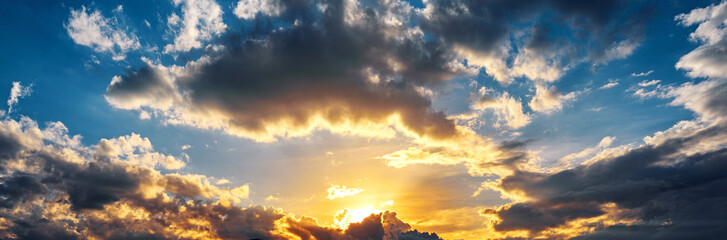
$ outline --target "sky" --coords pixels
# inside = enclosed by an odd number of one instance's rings
[[[719,239],[727,230],[727,112],[727,1],[626,1],[516,0],[510,1],[420,0],[152,0],[148,1],[7,1],[0,9],[0,98],[7,97],[7,105],[0,107],[0,239],[639,239]]]

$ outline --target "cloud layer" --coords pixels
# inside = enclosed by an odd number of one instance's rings
[[[24,117],[19,121],[7,119],[0,122],[0,205],[0,238],[7,239],[288,239],[292,238],[341,239],[399,239],[400,234],[405,239],[439,239],[434,235],[410,231],[411,227],[397,218],[396,213],[388,212],[373,214],[359,223],[353,223],[344,230],[320,225],[311,217],[297,218],[272,207],[252,206],[245,208],[237,207],[251,194],[248,185],[232,188],[217,187],[207,176],[163,172],[155,168],[177,169],[185,165],[179,159],[153,151],[150,141],[135,134],[112,139],[102,139],[97,145],[85,146],[80,144],[80,136],[68,136],[66,127],[58,121],[40,129],[35,121]]]

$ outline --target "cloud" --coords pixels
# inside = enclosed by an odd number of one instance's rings
[[[644,76],[648,76],[654,72],[654,70],[650,70],[646,72],[636,73],[632,73],[631,76],[640,77]]]
[[[471,96],[473,102],[470,107],[476,115],[482,115],[485,110],[493,110],[497,120],[494,126],[497,127],[501,127],[505,126],[512,129],[520,128],[529,124],[531,120],[531,116],[523,112],[522,103],[517,99],[511,96],[506,91],[498,96],[490,96],[491,90],[484,87],[479,89],[478,93]]]
[[[631,40],[624,40],[615,44],[610,48],[605,51],[603,59],[600,61],[608,61],[618,59],[623,59],[631,55],[633,52],[640,44],[639,42],[635,42]]]
[[[680,58],[676,65],[676,69],[682,69],[687,71],[687,75],[693,78],[698,77],[710,77],[727,78],[727,71],[723,66],[727,65],[727,28],[723,23],[727,18],[727,1],[723,1],[719,4],[715,4],[702,8],[694,9],[688,13],[679,14],[674,18],[682,25],[687,26],[698,25],[697,29],[690,34],[690,40],[703,44]]]
[[[327,198],[329,199],[342,198],[358,194],[364,190],[362,189],[355,188],[351,188],[341,185],[331,185],[331,187],[327,189],[328,194]]]
[[[638,83],[638,86],[642,87],[646,87],[658,84],[659,82],[660,84],[660,80],[645,80],[643,81]]]
[[[639,97],[642,100],[656,97],[661,98],[667,98],[666,93],[672,88],[669,86],[664,86],[660,84],[660,80],[644,80],[630,87],[626,92],[633,92],[633,96]]]
[[[587,148],[579,152],[569,154],[561,158],[559,161],[567,166],[571,166],[576,162],[574,161],[580,159],[582,160],[597,153],[602,151],[611,145],[615,141],[616,137],[607,136],[602,139],[597,146]]]
[[[507,1],[503,2],[475,1],[427,1],[419,13],[422,29],[452,46],[455,51],[475,65],[484,68],[486,73],[502,84],[510,84],[514,77],[526,77],[535,81],[555,81],[574,65],[583,62],[591,62],[595,64],[603,64],[609,61],[628,57],[640,45],[645,29],[644,19],[651,15],[648,6],[637,4],[626,5],[617,1],[603,1],[596,4],[586,4],[567,1]],[[552,19],[542,13],[542,8],[557,12],[558,19],[551,24],[538,24]],[[513,25],[522,23],[531,24],[529,33],[524,35]],[[557,32],[573,38],[554,37],[552,33]],[[572,48],[574,44],[590,47],[582,49]]]
[[[727,179],[723,173],[727,168],[724,160],[727,156],[727,117],[723,102],[727,101],[723,92],[727,87],[721,80],[709,80],[697,84],[689,83],[667,89],[663,98],[673,98],[671,105],[684,107],[695,112],[698,116],[696,120],[680,122],[670,129],[644,139],[645,145],[629,145],[613,148],[607,148],[612,142],[612,138],[604,138],[598,146],[570,155],[564,159],[594,156],[589,160],[573,168],[546,173],[537,171],[523,170],[486,185],[512,198],[515,202],[501,207],[484,209],[481,213],[495,218],[493,229],[504,234],[515,234],[519,231],[526,231],[520,237],[569,238],[584,239],[639,238],[680,239],[686,236],[702,238],[718,238],[725,234],[724,229],[715,228],[727,221],[727,215],[715,210],[715,203],[722,202],[727,197],[723,192]]]
[[[535,95],[531,100],[528,105],[533,111],[546,113],[550,113],[561,110],[564,104],[571,101],[574,101],[581,92],[572,92],[565,95],[562,94],[554,87],[547,88],[546,86],[536,85],[536,91]]]
[[[126,53],[130,50],[134,50],[139,49],[140,45],[138,37],[120,24],[116,17],[108,18],[104,17],[100,11],[88,9],[83,5],[79,10],[71,9],[68,22],[63,24],[72,40],[77,44],[93,48],[97,52],[107,52],[112,54],[114,60],[119,61],[125,59]]]
[[[398,219],[394,212],[384,212],[370,215],[358,223],[353,223],[342,229],[319,225],[315,219],[308,217],[297,218],[276,208],[257,206],[239,207],[250,194],[249,184],[231,188],[223,188],[212,184],[213,178],[200,175],[171,173],[165,174],[156,169],[162,165],[149,163],[144,156],[148,154],[165,157],[160,153],[155,153],[148,139],[135,134],[107,140],[103,139],[96,145],[85,146],[80,143],[80,136],[68,136],[66,128],[59,121],[41,129],[33,119],[24,117],[19,120],[5,119],[0,121],[0,219],[0,237],[10,239],[257,239],[325,238],[340,239],[397,239],[404,234],[409,237],[431,237],[431,235],[411,231],[411,226]]]
[[[172,44],[167,44],[164,48],[164,53],[184,52],[203,47],[202,42],[211,40],[213,36],[217,36],[224,32],[227,27],[222,20],[222,10],[218,4],[213,0],[174,0],[174,5],[178,6],[182,5],[182,19],[174,13],[168,17],[168,23],[175,33],[175,36]]]
[[[422,137],[445,138],[457,135],[455,124],[442,113],[431,109],[431,100],[420,93],[421,87],[441,85],[449,79],[462,73],[461,64],[435,42],[426,42],[420,30],[382,18],[390,15],[405,22],[411,7],[404,3],[373,7],[352,4],[329,4],[321,18],[298,19],[299,24],[280,29],[269,29],[264,38],[224,42],[219,51],[182,66],[161,66],[147,60],[146,66],[114,78],[107,89],[106,99],[112,106],[123,109],[149,110],[169,123],[224,130],[230,134],[265,142],[283,138],[303,136],[317,130],[328,130],[336,133],[378,137],[392,137],[396,135],[395,129],[407,135]],[[298,11],[312,11],[309,6],[285,6],[279,18],[285,19]],[[349,15],[369,8],[377,14],[368,17]]]
[[[619,85],[618,79],[609,79],[608,83],[598,88],[601,89],[607,89],[612,88]]]
[[[261,13],[268,16],[276,16],[280,14],[282,10],[282,5],[279,1],[275,0],[271,1],[263,0],[239,0],[234,10],[234,14],[239,18],[245,19],[249,20],[254,18],[257,13]]]
[[[32,92],[32,84],[31,84],[27,86],[23,86],[18,82],[14,82],[12,83],[13,87],[11,89],[9,98],[7,101],[8,106],[8,110],[7,113],[9,114],[13,111],[13,106],[18,103],[18,100],[25,97],[30,95]]]
[[[122,158],[126,161],[136,165],[141,165],[153,168],[153,167],[160,166],[166,169],[174,170],[179,169],[185,166],[185,163],[179,159],[155,152],[148,138],[142,138],[139,134],[132,133],[131,135],[118,137],[113,139],[101,139],[95,152],[98,157],[113,159],[118,159]]]

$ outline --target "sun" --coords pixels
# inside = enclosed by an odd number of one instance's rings
[[[339,228],[344,229],[348,228],[349,224],[357,222],[361,222],[365,218],[373,214],[377,214],[383,212],[383,210],[374,209],[373,206],[367,206],[369,207],[354,209],[349,209],[345,208],[337,212],[334,218],[334,224]]]

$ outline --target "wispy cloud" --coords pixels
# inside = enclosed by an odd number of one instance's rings
[[[13,82],[12,85],[9,98],[7,101],[8,109],[7,114],[11,113],[13,110],[13,106],[18,103],[19,99],[30,95],[32,91],[32,84],[31,84],[27,86],[23,86],[18,82]]]
[[[126,27],[121,25],[116,17],[107,18],[98,10],[87,9],[84,5],[78,10],[71,9],[68,22],[64,25],[69,35],[76,44],[87,46],[92,48],[98,52],[107,52],[112,54],[115,61],[123,60],[126,56],[126,52],[140,48],[139,38],[133,32],[128,31]],[[115,11],[121,12],[121,4]]]
[[[355,188],[351,188],[341,185],[331,185],[331,187],[327,189],[328,194],[327,198],[330,199],[343,198],[348,196],[352,196],[360,193],[363,192],[363,189]]]
[[[654,70],[650,70],[646,72],[636,73],[632,73],[631,76],[640,77],[644,76],[648,76],[654,72]]]

